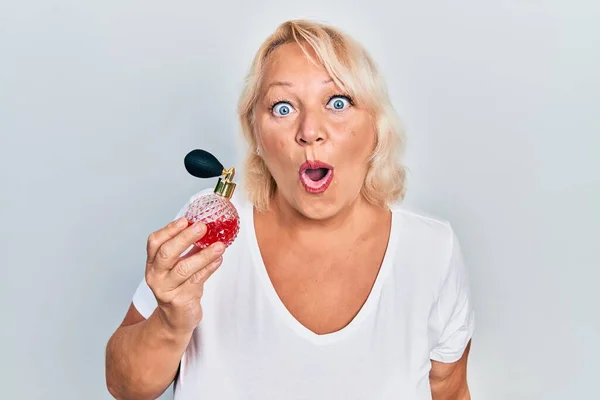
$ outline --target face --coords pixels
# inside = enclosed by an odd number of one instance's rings
[[[262,157],[277,184],[277,195],[306,217],[313,219],[326,219],[335,215],[358,199],[368,169],[367,160],[373,151],[376,141],[376,134],[371,115],[338,87],[325,70],[308,59],[298,44],[291,43],[279,47],[269,56],[258,102],[255,108],[257,137]]]

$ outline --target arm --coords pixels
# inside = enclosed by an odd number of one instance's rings
[[[204,235],[207,227],[199,222],[189,227],[186,219],[182,218],[171,223],[164,228],[151,234],[148,239],[146,269],[144,285],[147,289],[146,298],[140,297],[137,302],[147,305],[143,315],[131,304],[124,320],[108,341],[106,352],[106,382],[108,390],[112,396],[120,400],[136,400],[155,399],[163,393],[173,380],[177,372],[181,358],[186,349],[194,331],[202,319],[201,299],[203,292],[204,283],[220,266],[225,246],[218,242],[203,250],[196,248],[183,255],[183,252]]]
[[[432,360],[432,367],[429,376],[432,395],[432,400],[471,400],[467,379],[467,362],[471,344],[470,340],[461,358],[457,361],[453,363],[444,363]]]
[[[467,382],[467,362],[471,347],[471,340],[474,330],[474,313],[470,291],[469,276],[467,268],[464,262],[459,242],[454,232],[451,230],[449,257],[445,275],[435,304],[431,313],[430,326],[430,334],[434,344],[430,356],[432,365],[429,376],[432,395],[432,400],[471,400],[470,392]]]
[[[191,332],[175,333],[163,324],[157,310],[146,319],[131,305],[123,322],[109,340],[106,350],[106,381],[108,390],[115,399],[156,399],[166,390],[173,380],[177,371],[180,360],[191,337]]]

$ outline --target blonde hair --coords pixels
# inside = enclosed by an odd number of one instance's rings
[[[405,192],[406,170],[397,158],[404,151],[405,135],[400,121],[390,101],[384,81],[370,56],[364,48],[350,37],[336,28],[320,23],[303,20],[292,20],[283,23],[269,36],[259,49],[250,67],[238,104],[238,114],[243,134],[249,147],[245,162],[244,176],[246,189],[249,199],[258,210],[266,210],[276,187],[276,183],[261,157],[256,152],[257,144],[254,115],[254,109],[258,99],[267,58],[272,51],[281,45],[295,42],[299,44],[307,56],[312,59],[301,44],[306,42],[312,47],[320,62],[338,86],[346,91],[360,104],[370,110],[375,119],[377,138],[376,146],[369,160],[369,168],[360,193],[371,203],[380,206],[404,199]]]

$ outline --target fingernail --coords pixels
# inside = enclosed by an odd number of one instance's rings
[[[204,224],[200,222],[196,222],[193,228],[196,233],[203,233],[205,228],[205,226]]]
[[[187,226],[188,224],[187,218],[183,217],[176,221],[176,226],[181,227]]]
[[[225,249],[224,243],[218,242],[216,244],[215,242],[214,249],[215,253],[220,254],[218,253],[222,253]]]

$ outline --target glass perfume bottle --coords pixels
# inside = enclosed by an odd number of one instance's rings
[[[227,248],[234,242],[238,234],[240,226],[238,211],[230,200],[234,193],[237,184],[233,182],[235,171],[233,167],[226,170],[214,155],[204,150],[196,149],[187,154],[184,161],[186,169],[191,175],[201,178],[207,178],[220,177],[212,193],[200,196],[189,205],[184,214],[190,225],[196,222],[200,221],[206,225],[207,231],[204,236],[194,244],[198,247],[203,249],[220,240]]]

